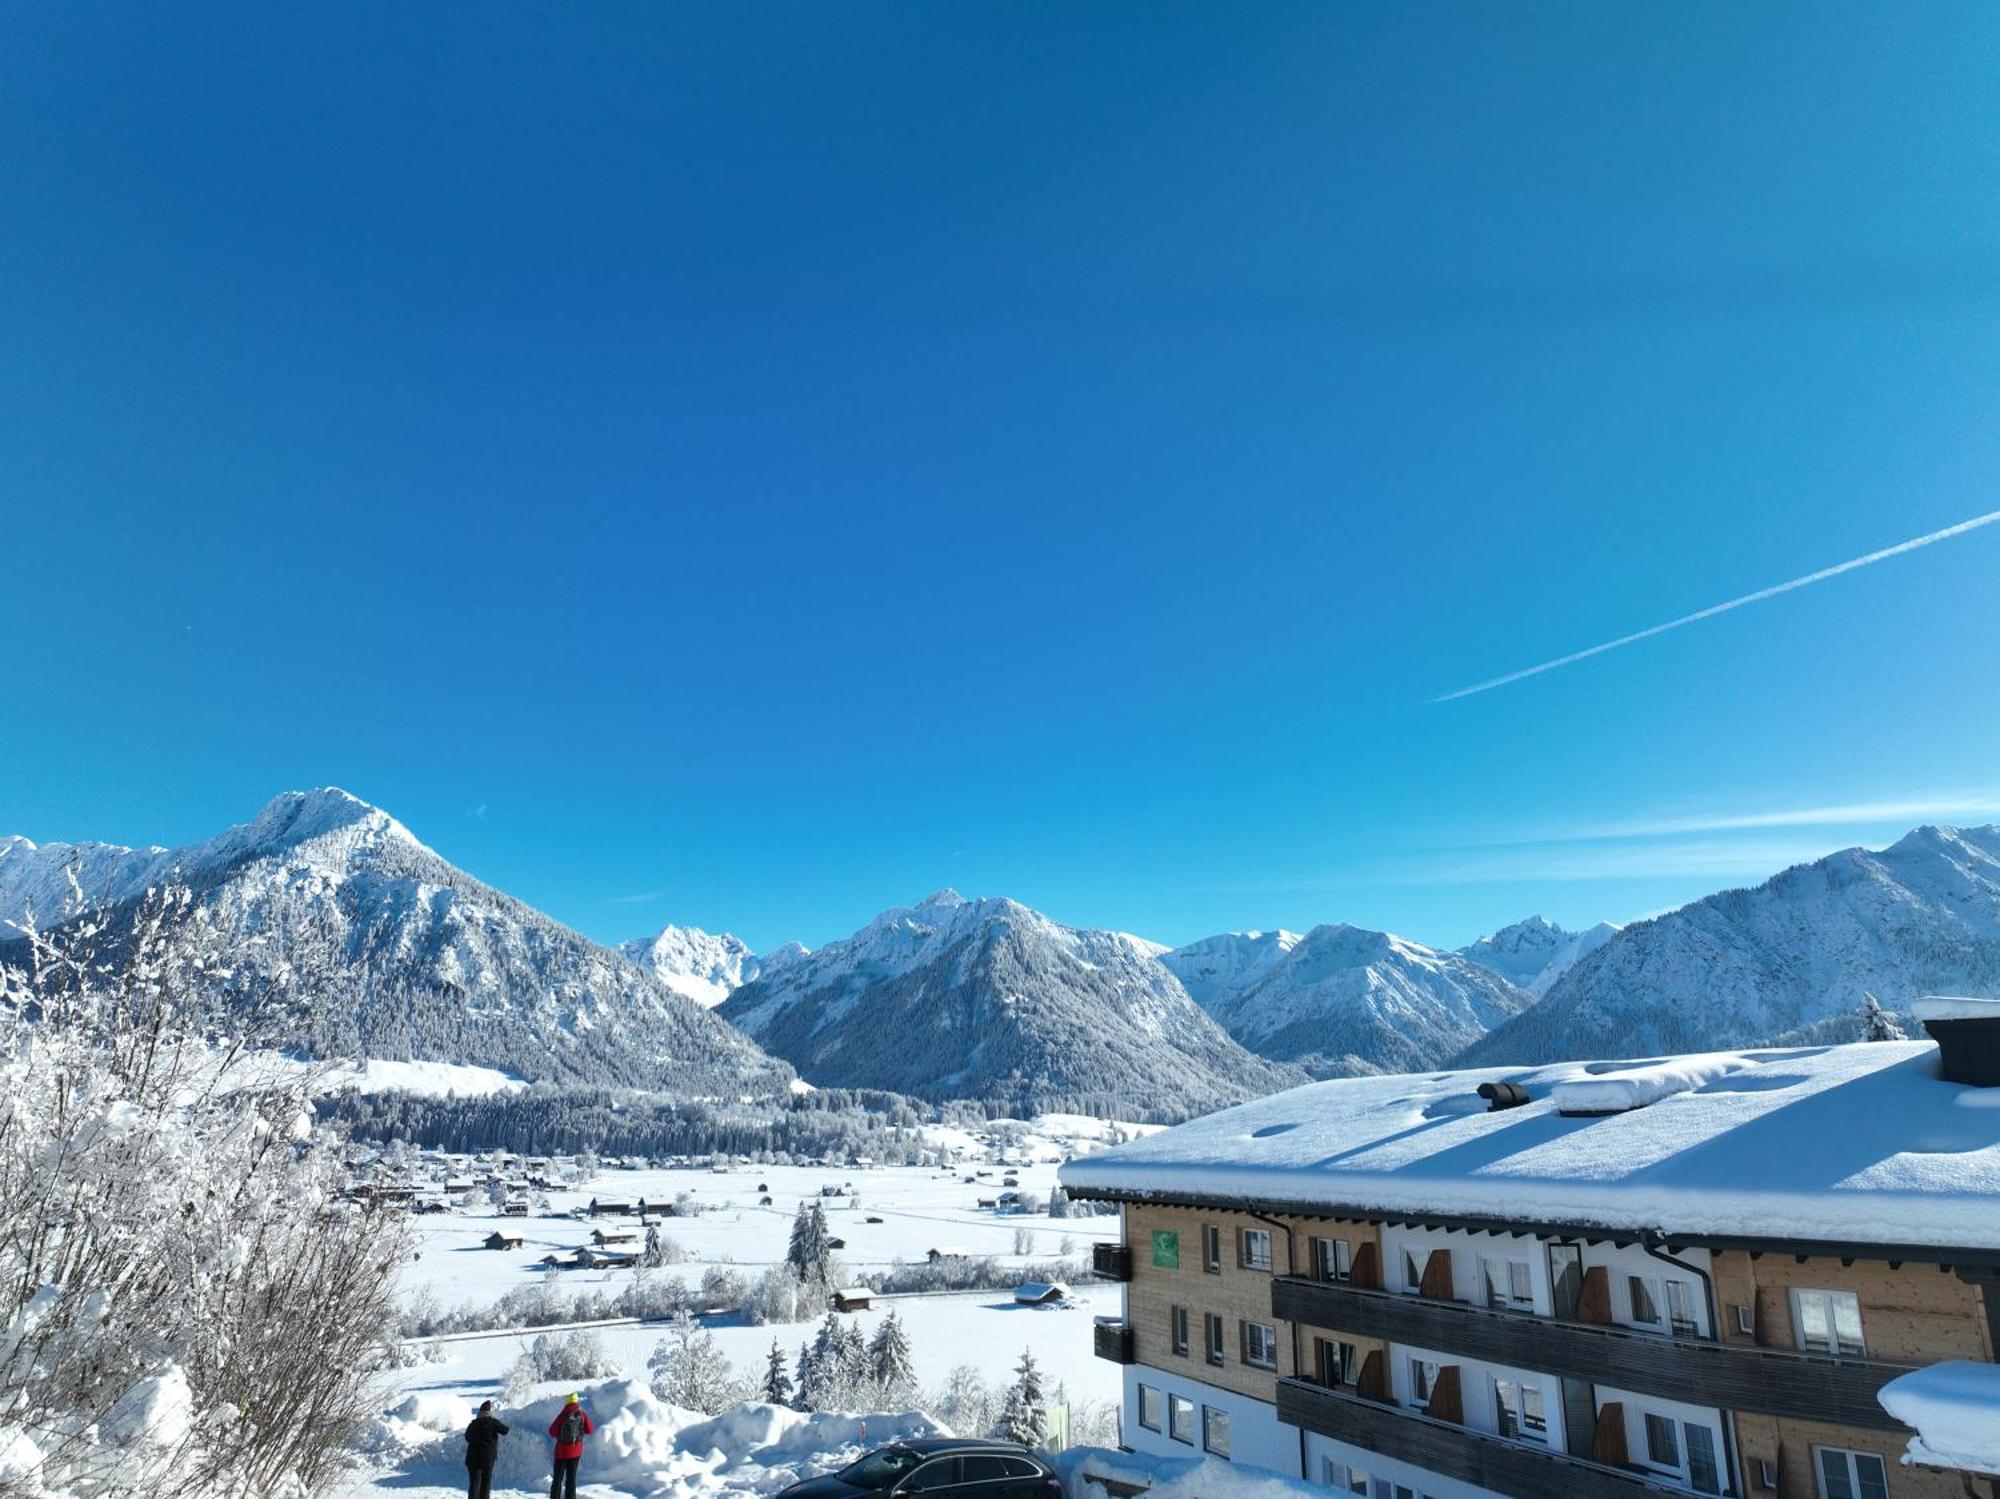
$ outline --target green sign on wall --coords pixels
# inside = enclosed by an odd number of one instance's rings
[[[1178,1232],[1154,1230],[1151,1235],[1153,1266],[1166,1268],[1178,1268],[1179,1259]]]

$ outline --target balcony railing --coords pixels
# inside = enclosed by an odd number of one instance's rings
[[[1094,1352],[1096,1356],[1121,1365],[1128,1365],[1135,1362],[1135,1348],[1133,1328],[1128,1324],[1099,1322],[1094,1325]]]
[[[1100,1242],[1092,1244],[1091,1267],[1094,1275],[1102,1279],[1128,1283],[1132,1278],[1132,1258],[1130,1248],[1121,1244]]]
[[[1881,1386],[1910,1366],[1762,1348],[1542,1317],[1532,1314],[1290,1277],[1273,1281],[1273,1315],[1293,1322],[1392,1341],[1709,1407],[1811,1419],[1894,1431],[1903,1429],[1885,1413],[1874,1397]]]
[[[1560,1450],[1496,1436],[1357,1395],[1290,1378],[1277,1382],[1278,1420],[1445,1476],[1504,1494],[1561,1496],[1565,1499],[1640,1499],[1649,1495],[1685,1495],[1690,1491],[1627,1470],[1571,1456]]]

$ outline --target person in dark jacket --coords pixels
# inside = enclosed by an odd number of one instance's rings
[[[549,1499],[576,1499],[578,1472],[585,1437],[594,1434],[594,1423],[580,1405],[577,1395],[572,1392],[550,1426],[549,1435],[555,1441],[554,1464]]]
[[[478,1413],[466,1429],[466,1465],[468,1469],[468,1499],[491,1499],[493,1471],[497,1460],[499,1438],[509,1431],[508,1427],[492,1415],[492,1401],[481,1402]]]

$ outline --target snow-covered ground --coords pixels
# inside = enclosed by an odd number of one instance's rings
[[[614,1296],[638,1271],[546,1271],[542,1257],[591,1243],[591,1230],[637,1220],[582,1220],[568,1215],[594,1198],[670,1202],[685,1193],[708,1210],[656,1221],[688,1259],[647,1275],[679,1278],[694,1288],[710,1266],[728,1266],[750,1281],[784,1258],[794,1213],[802,1201],[822,1202],[848,1280],[925,1258],[931,1248],[952,1249],[1022,1267],[1070,1255],[1086,1258],[1093,1239],[1116,1239],[1119,1221],[1110,1215],[1062,1219],[979,1207],[977,1200],[1015,1191],[1047,1200],[1062,1151],[1055,1142],[1103,1132],[1097,1120],[1039,1119],[1008,1167],[976,1160],[954,1168],[742,1166],[727,1169],[601,1170],[593,1180],[547,1191],[548,1207],[525,1219],[495,1216],[482,1199],[475,1211],[413,1218],[418,1255],[405,1272],[405,1290],[446,1308],[489,1305],[510,1290],[550,1283],[566,1294],[586,1290]],[[599,1399],[623,1414],[617,1459],[604,1442],[595,1488],[587,1458],[584,1476],[591,1499],[770,1492],[796,1477],[828,1468],[855,1443],[876,1444],[920,1417],[876,1418],[868,1432],[801,1427],[784,1412],[730,1424],[720,1463],[687,1443],[714,1436],[697,1416],[660,1405],[635,1389],[608,1386]],[[1031,1350],[1052,1393],[1059,1384],[1073,1402],[1116,1403],[1120,1371],[1092,1355],[1091,1318],[1119,1311],[1118,1287],[1078,1279],[1069,1307],[1023,1308],[1004,1290],[884,1298],[852,1318],[868,1337],[893,1307],[905,1326],[919,1383],[934,1388],[959,1366],[972,1365],[994,1389],[1006,1385],[1024,1349]],[[426,1361],[386,1379],[382,1407],[402,1412],[384,1428],[392,1437],[353,1493],[426,1499],[463,1492],[461,1429],[479,1399],[500,1399],[504,1375],[535,1335],[534,1331],[441,1338]],[[707,1323],[738,1376],[760,1377],[774,1337],[792,1360],[814,1324],[751,1326],[732,1314]],[[546,1415],[522,1422],[517,1425],[495,1492],[528,1493],[546,1482]],[[597,1329],[605,1350],[640,1387],[664,1326],[638,1323]],[[480,1244],[496,1228],[524,1236],[520,1251],[487,1250]],[[1032,1252],[1016,1254],[1016,1234],[1025,1231]]]

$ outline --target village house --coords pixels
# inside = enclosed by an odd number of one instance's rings
[[[497,1230],[484,1237],[483,1246],[490,1250],[519,1250],[524,1246],[525,1240],[522,1234],[501,1230]]]
[[[1071,1197],[1120,1204],[1122,1241],[1094,1246],[1095,1273],[1124,1284],[1124,1315],[1093,1329],[1097,1354],[1124,1367],[1123,1442],[1142,1453],[1221,1456],[1373,1499],[1495,1499],[1532,1494],[1605,1499],[1679,1492],[1779,1499],[1959,1499],[1962,1475],[1902,1459],[1914,1433],[1876,1397],[1891,1380],[1949,1360],[1991,1365],[2000,1323],[2000,1107],[2000,1011],[1928,1007],[1933,1042],[1888,1042],[1607,1063],[1351,1079],[1308,1085],[1070,1162],[1060,1176]]]

